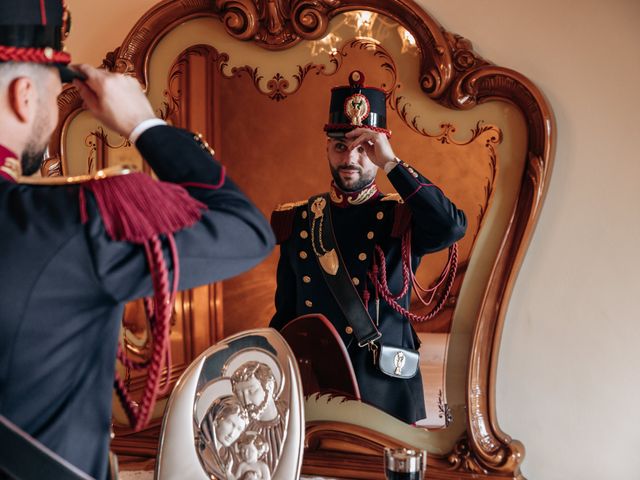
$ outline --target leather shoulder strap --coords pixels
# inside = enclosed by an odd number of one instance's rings
[[[9,474],[11,478],[28,479],[53,478],[61,480],[92,480],[89,476],[24,432],[6,418],[0,415],[0,455],[0,477],[3,472]]]
[[[350,326],[352,327],[359,346],[363,347],[379,339],[381,335],[367,311],[351,280],[335,239],[331,217],[329,193],[311,197],[308,202],[308,216],[313,250],[326,283]]]

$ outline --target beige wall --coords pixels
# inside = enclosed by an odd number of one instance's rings
[[[67,0],[66,2],[71,12],[72,18],[72,31],[67,43],[67,47],[75,63],[84,63],[99,66],[107,53],[120,46],[125,37],[140,17],[155,4],[160,2],[152,0],[110,0],[106,2],[98,2],[94,0]]]
[[[532,79],[546,95],[556,115],[558,136],[555,165],[545,206],[515,289],[507,316],[497,380],[497,403],[501,427],[528,447],[523,470],[529,479],[551,480],[640,478],[640,353],[640,253],[640,159],[636,144],[640,105],[640,3],[636,0],[583,0],[579,2],[492,0],[418,0],[444,27],[473,41],[479,54],[496,63],[517,70]],[[76,61],[99,64],[106,52],[118,46],[137,18],[155,2],[150,0],[95,2],[68,0],[75,19],[69,47]]]
[[[640,307],[640,159],[636,130],[640,116],[640,2],[584,0],[580,2],[494,0],[490,1],[420,0],[421,5],[449,29],[470,38],[484,57],[519,71],[536,82],[547,97],[558,119],[556,161],[546,202],[527,257],[521,270],[507,316],[497,380],[497,401],[502,429],[525,443],[527,454],[523,469],[530,479],[609,479],[640,478],[640,386],[638,382],[640,367]]]

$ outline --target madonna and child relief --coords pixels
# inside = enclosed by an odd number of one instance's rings
[[[277,466],[285,439],[288,419],[288,409],[285,402],[280,399],[284,379],[276,360],[269,353],[258,354],[253,350],[249,359],[246,353],[240,352],[226,362],[221,376],[202,389],[196,406],[195,417],[198,453],[202,466],[209,475],[234,480],[270,480]]]

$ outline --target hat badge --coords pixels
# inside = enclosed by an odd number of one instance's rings
[[[347,97],[344,104],[344,113],[350,121],[352,126],[362,126],[363,119],[366,119],[370,112],[370,105],[366,96],[359,92]],[[349,81],[351,88],[356,89],[363,88],[364,76],[361,71],[352,71],[349,77]]]
[[[368,100],[362,93],[357,93],[348,97],[345,102],[345,110],[344,112],[351,122],[351,125],[358,126],[362,126],[362,121],[370,114],[370,108]]]

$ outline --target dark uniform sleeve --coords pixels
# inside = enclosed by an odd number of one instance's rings
[[[277,286],[275,296],[275,304],[276,310],[269,326],[279,330],[287,323],[296,317],[296,304],[297,298],[296,277],[289,255],[290,244],[289,240],[292,232],[295,217],[298,210],[294,204],[287,204],[278,208],[272,213],[271,220],[271,225],[276,237],[276,241],[280,246],[280,253],[277,270]]]
[[[277,286],[275,296],[275,305],[276,311],[269,325],[272,328],[279,330],[296,316],[296,300],[297,296],[295,275],[285,251],[286,247],[282,245],[277,270]]]
[[[411,217],[412,237],[412,249],[414,254],[421,256],[427,253],[441,250],[448,247],[463,237],[466,231],[467,224],[464,212],[456,207],[454,203],[450,201],[438,187],[405,163],[400,163],[388,173],[388,177],[394,187],[403,199]]]
[[[238,188],[231,179],[225,176],[224,169],[212,156],[207,147],[192,133],[169,126],[155,126],[144,132],[135,144],[160,180],[184,185],[191,196],[208,206],[200,221],[194,225],[174,234],[179,255],[179,289],[185,289],[231,277],[252,268],[269,254],[274,245],[274,238],[268,222],[257,208]],[[150,294],[151,288],[147,263],[141,246],[112,241],[106,236],[94,202],[89,207],[93,209],[88,234],[94,249],[95,268],[99,279],[107,292],[117,301],[124,301]],[[172,269],[169,252],[165,247],[165,258]],[[150,210],[154,205],[146,205]]]

